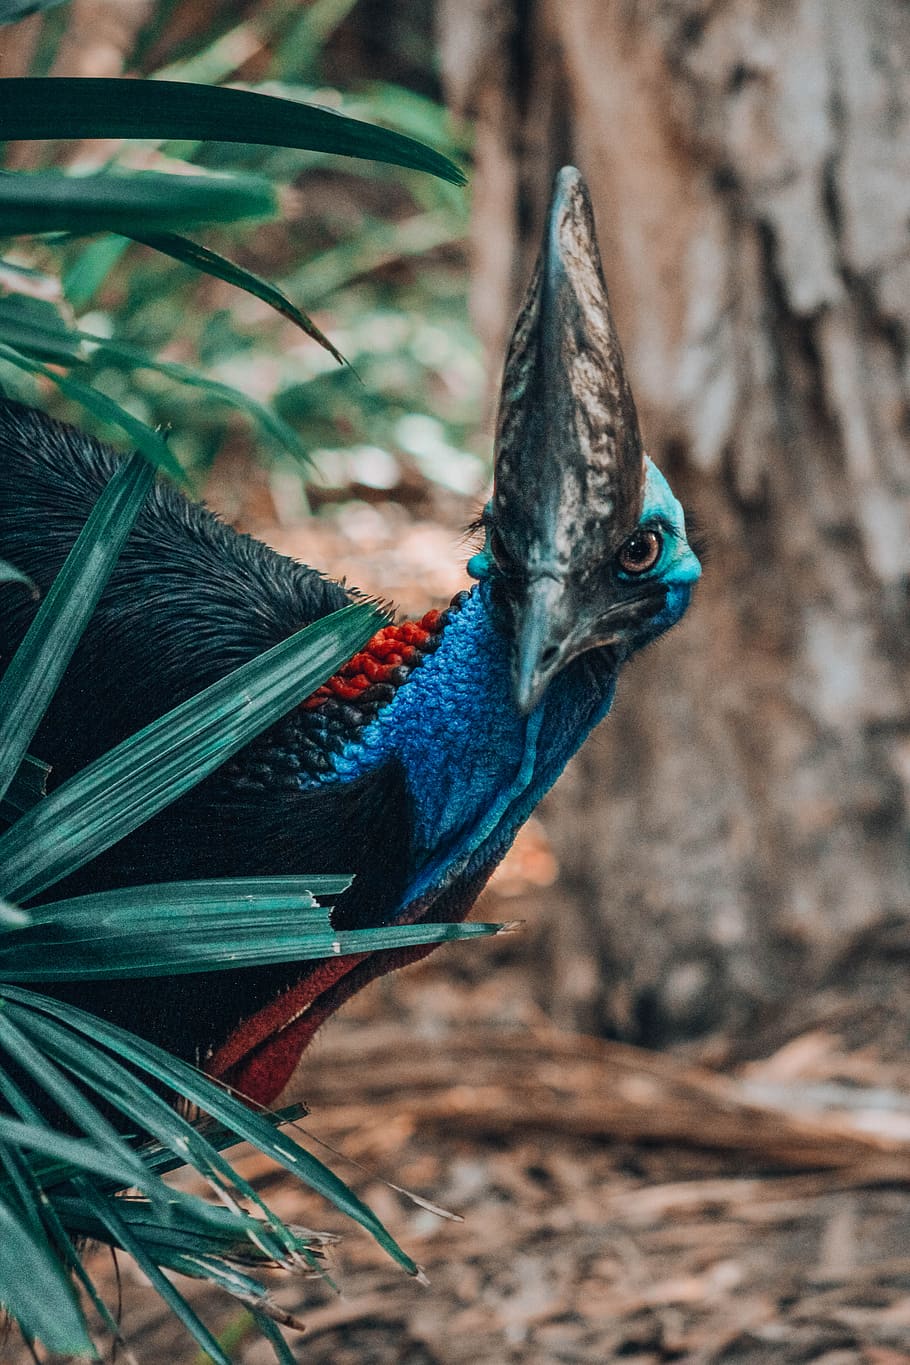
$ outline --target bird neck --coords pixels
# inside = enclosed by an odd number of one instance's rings
[[[454,878],[500,860],[523,822],[592,728],[611,706],[617,670],[604,657],[585,656],[556,677],[539,705],[527,716],[520,715],[513,700],[509,643],[491,603],[489,584],[480,583],[451,608],[432,652],[427,650],[391,699],[334,760],[337,778],[355,777],[395,759],[403,766],[412,804],[412,848],[408,901],[439,890]]]

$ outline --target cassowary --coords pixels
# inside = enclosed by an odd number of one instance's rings
[[[499,411],[494,493],[483,514],[484,544],[467,565],[477,584],[443,612],[384,627],[335,677],[188,795],[55,889],[54,896],[171,879],[280,873],[355,873],[355,881],[332,912],[337,928],[463,918],[523,823],[589,732],[609,711],[622,662],[680,619],[700,571],[677,499],[644,451],[604,286],[588,195],[579,173],[568,167],[557,178],[539,261],[509,346]],[[230,528],[165,484],[156,486],[32,746],[60,782],[146,723],[308,623],[350,602],[353,592]],[[338,960],[55,990],[201,1064],[256,1102],[277,1098],[319,1024],[365,982],[430,950],[412,948]],[[0,403],[0,554],[47,590],[117,461],[115,453],[85,435],[12,402]],[[0,596],[0,644],[8,660],[35,609],[20,591]]]

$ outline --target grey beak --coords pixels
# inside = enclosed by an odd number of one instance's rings
[[[562,581],[544,576],[529,584],[525,593],[518,633],[513,646],[513,690],[515,702],[520,714],[527,715],[534,709],[552,678],[564,662],[563,652],[552,628],[553,621],[560,616],[565,594]]]
[[[642,511],[644,455],[636,414],[604,282],[589,195],[579,171],[568,166],[558,173],[546,220],[540,256],[518,318],[507,355],[499,409],[492,516],[525,577],[511,594],[514,699],[522,712],[532,709],[555,672],[586,646],[584,609],[574,585],[595,565],[611,557],[636,526]]]

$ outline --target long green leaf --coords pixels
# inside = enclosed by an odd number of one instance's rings
[[[119,1346],[126,1347],[117,1323],[107,1308],[81,1261],[53,1205],[42,1189],[33,1167],[32,1160],[27,1160],[21,1151],[7,1143],[0,1143],[0,1159],[10,1185],[16,1191],[32,1229],[41,1235],[49,1238],[55,1253],[66,1269],[78,1279],[101,1319]]]
[[[85,1181],[81,1187],[85,1201],[119,1246],[126,1250],[149,1279],[154,1289],[187,1329],[199,1345],[217,1365],[233,1365],[214,1337],[188,1303],[149,1255],[141,1240],[134,1235],[125,1219],[121,1216],[114,1199],[103,1197]]]
[[[155,1135],[162,1148],[180,1165],[191,1164],[233,1207],[231,1212],[161,1186],[158,1178],[164,1169],[173,1169],[149,1157],[145,1146],[139,1154],[144,1172],[144,1186],[156,1195],[148,1216],[160,1224],[163,1211],[169,1228],[181,1212],[186,1225],[205,1237],[208,1250],[223,1251],[223,1243],[213,1239],[213,1227],[220,1237],[226,1231],[225,1218],[230,1217],[233,1241],[244,1244],[251,1255],[261,1252],[277,1260],[300,1252],[299,1237],[272,1213],[250,1185],[238,1175],[213,1144],[138,1076],[105,1050],[37,1009],[25,1009],[7,1000],[6,1008],[36,1048],[83,1083],[88,1094],[96,1093],[134,1125],[136,1131]],[[7,1078],[1,1077],[3,1094],[26,1122],[45,1122],[31,1103]],[[70,1182],[79,1171],[59,1156],[52,1156],[58,1169],[41,1168],[43,1182]],[[235,1194],[252,1202],[264,1215],[265,1223],[253,1219],[234,1202]],[[133,1182],[106,1178],[101,1183],[111,1193]],[[125,1147],[127,1159],[133,1160],[133,1149]],[[159,1240],[168,1235],[160,1229],[156,1234]]]
[[[230,1266],[219,1261],[222,1253],[235,1254],[247,1263],[266,1265],[293,1264],[294,1258],[311,1254],[305,1234],[290,1231],[272,1214],[271,1219],[283,1235],[279,1241],[272,1236],[270,1229],[243,1212],[213,1206],[192,1195],[162,1190],[168,1197],[155,1203],[137,1198],[113,1207],[108,1196],[80,1170],[94,1167],[91,1158],[83,1159],[82,1144],[51,1134],[61,1149],[73,1154],[67,1169],[68,1187],[81,1193],[82,1199],[47,1197],[31,1176],[29,1168],[19,1165],[17,1173],[24,1173],[40,1198],[39,1217],[47,1222],[59,1257],[78,1277],[115,1339],[122,1343],[121,1334],[74,1251],[69,1238],[93,1235],[135,1253],[137,1247],[126,1237],[116,1235],[124,1226],[133,1224],[128,1212],[132,1203],[141,1208],[140,1239],[141,1254],[136,1257],[146,1270],[164,1264],[189,1274],[206,1272],[182,1261],[190,1262],[194,1251],[205,1257],[214,1257],[212,1281],[229,1289]],[[18,1141],[20,1128],[24,1131],[23,1147],[34,1140],[27,1124],[12,1124],[0,1118],[0,1128]],[[102,1224],[80,1212],[86,1205],[97,1213],[104,1211]],[[261,1298],[264,1289],[252,1280],[254,1298]],[[22,1180],[18,1180],[15,1189],[22,1191]],[[15,1156],[15,1149],[7,1149],[7,1156]],[[103,1184],[110,1181],[102,1169]],[[121,1184],[131,1184],[128,1174]],[[248,1286],[238,1285],[241,1295]]]
[[[0,1200],[0,1303],[20,1325],[26,1337],[39,1340],[52,1350],[65,1355],[97,1356],[75,1295],[57,1256],[48,1241],[26,1228],[22,1221],[4,1201]]]
[[[154,431],[100,391],[62,374],[0,342],[0,358],[26,372],[40,375],[52,382],[64,393],[103,421],[118,426],[131,438],[137,448],[156,465],[170,474],[179,482],[185,482],[183,471],[163,439]]]
[[[220,1153],[240,1144],[244,1140],[227,1127],[207,1119],[194,1119],[193,1131],[204,1139],[206,1143]],[[143,1145],[142,1156],[147,1169],[163,1175],[186,1164],[186,1153],[178,1157],[164,1145],[157,1141]],[[267,1112],[268,1119],[274,1128],[298,1121],[307,1115],[306,1107],[300,1102]],[[50,1162],[35,1163],[41,1166],[39,1172],[44,1187],[48,1188],[66,1182],[68,1178],[64,1167]],[[255,1195],[247,1194],[244,1183],[234,1170],[230,1181],[245,1197],[256,1203]],[[338,1240],[332,1234],[316,1233],[307,1228],[307,1235],[312,1239]]]
[[[169,919],[174,914],[192,915],[221,914],[225,904],[263,906],[273,903],[279,907],[306,896],[337,897],[351,887],[351,876],[321,874],[312,876],[288,875],[201,879],[142,885],[85,895],[42,905],[30,912],[31,923],[59,922],[89,926],[103,922],[111,916],[125,923],[134,918],[148,922],[150,917]]]
[[[67,1136],[49,1127],[8,1118],[0,1113],[0,1140],[26,1150],[38,1152],[67,1162],[76,1168],[94,1173],[129,1186],[136,1177],[135,1160],[119,1163],[110,1151],[99,1149],[94,1143]]]
[[[409,1274],[420,1275],[419,1267],[404,1253],[372,1211],[332,1172],[303,1148],[275,1129],[268,1118],[249,1109],[195,1069],[151,1044],[97,1017],[50,998],[11,985],[2,987],[2,995],[9,1000],[58,1020],[95,1042],[102,1044],[217,1120],[308,1185],[365,1228],[377,1241]]]
[[[62,316],[53,303],[48,300],[13,293],[0,298],[0,340],[43,360],[67,364],[71,364],[84,358],[79,338],[69,330]]]
[[[40,4],[50,12],[45,13],[35,42],[31,49],[27,70],[27,74],[34,76],[46,76],[55,64],[71,21],[69,15],[62,5],[56,4],[45,5],[45,0],[40,0]]]
[[[194,1197],[174,1202],[165,1224],[147,1201],[131,1196],[118,1202],[121,1214],[144,1242],[156,1244],[156,1260],[160,1254],[202,1254],[227,1257],[246,1264],[287,1263],[288,1257],[273,1241],[265,1224],[232,1210],[203,1202]],[[66,1196],[54,1201],[68,1228],[80,1236],[107,1240],[102,1228],[77,1198]],[[303,1235],[291,1234],[291,1246],[295,1252],[308,1248],[308,1239]],[[267,1246],[258,1248],[250,1239],[249,1230],[254,1223]],[[204,1210],[204,1222],[198,1215]]]
[[[274,285],[207,248],[175,233],[141,233],[133,231],[129,235],[134,240],[209,275],[231,284],[256,297],[293,323],[326,350],[341,364],[346,363],[342,354],[308,316],[297,307]]]
[[[77,646],[154,481],[155,469],[141,453],[122,463],[101,494],[0,682],[0,799],[6,793]]]
[[[235,1264],[296,1267],[302,1259],[309,1268],[318,1269],[319,1248],[338,1239],[333,1235],[286,1227],[263,1203],[254,1191],[224,1164],[237,1190],[257,1205],[267,1217],[268,1227],[243,1212],[210,1205],[193,1196],[182,1195],[170,1202],[165,1223],[150,1202],[134,1196],[118,1202],[118,1213],[142,1242],[153,1263],[206,1279],[247,1302],[260,1303],[268,1311],[272,1311],[262,1286],[235,1270]],[[122,1336],[72,1247],[71,1236],[117,1243],[79,1197],[48,1190],[45,1162],[41,1187],[33,1170],[16,1149],[0,1144],[0,1160],[8,1172],[5,1182],[10,1197],[18,1197],[32,1228],[39,1229],[45,1220],[61,1257],[77,1276],[115,1339],[123,1345]],[[64,1165],[62,1177],[72,1189],[75,1171]],[[185,1149],[170,1165],[186,1165],[188,1155]],[[188,1160],[199,1168],[198,1153],[190,1149]],[[151,1155],[143,1148],[143,1159],[150,1168]],[[193,1128],[188,1128],[194,1142],[199,1138]]]
[[[271,1344],[274,1351],[279,1365],[297,1365],[298,1358],[291,1349],[267,1313],[250,1306],[249,1316],[263,1337]]]
[[[357,603],[309,625],[166,714],[75,775],[20,818],[0,839],[0,894],[13,901],[26,901],[95,857],[201,781],[258,734],[308,696],[366,642],[383,618],[378,608],[368,603]]]
[[[323,48],[334,30],[340,25],[353,8],[357,0],[314,0],[311,4],[298,11],[290,28],[282,37],[272,57],[271,73],[279,77],[298,77],[301,72],[306,73],[316,68]]]
[[[152,231],[179,230],[209,224],[276,216],[279,208],[275,189],[267,179],[245,173],[225,176],[189,176],[146,171],[129,174],[101,173],[79,176],[56,171],[0,172],[0,236],[58,232],[81,234],[109,231],[128,235],[139,221]],[[6,137],[9,127],[6,110],[10,97],[9,86],[56,86],[68,83],[62,79],[34,80],[0,79],[0,131]],[[129,89],[142,89],[141,82],[122,82]]]
[[[107,234],[83,245],[77,255],[63,270],[62,279],[64,296],[75,310],[80,311],[85,308],[129,247],[129,239],[117,234]]]
[[[19,1084],[0,1065],[0,1094],[8,1111],[24,1122],[46,1124],[48,1120],[21,1088]],[[75,1169],[66,1161],[58,1157],[33,1155],[29,1164],[38,1182],[69,1184]],[[155,1174],[161,1174],[160,1158],[153,1169]],[[113,1182],[113,1189],[122,1188],[117,1182]],[[0,1197],[5,1191],[0,1187]],[[3,999],[0,993],[0,1004]]]
[[[16,22],[27,16],[40,11],[55,7],[65,0],[0,0],[0,25]]]
[[[249,91],[179,82],[81,78],[13,78],[0,81],[0,126],[6,139],[111,138],[193,139],[307,149],[386,162],[425,171],[456,184],[465,184],[464,174],[453,162],[412,138],[314,106]]]
[[[130,1196],[117,1202],[120,1215],[150,1252],[157,1263],[180,1269],[175,1263],[178,1258],[203,1257],[231,1259],[234,1263],[261,1266],[287,1264],[291,1258],[309,1249],[311,1240],[317,1244],[322,1240],[297,1231],[290,1233],[288,1251],[275,1244],[265,1224],[226,1208],[205,1204],[195,1198],[175,1202],[165,1224],[146,1200]],[[70,1232],[80,1236],[109,1242],[109,1234],[93,1213],[76,1197],[64,1196],[55,1200],[56,1208]],[[258,1247],[250,1238],[250,1226],[255,1227],[264,1244]],[[184,1273],[199,1274],[198,1269],[190,1269]],[[205,1213],[204,1223],[198,1215],[203,1209]]]
[[[29,809],[46,795],[46,783],[50,770],[49,766],[31,755],[26,754],[0,805],[0,819],[12,824],[24,811]]]
[[[0,1160],[5,1176],[4,1188],[0,1192],[0,1202],[4,1202],[21,1214],[33,1233],[43,1233],[40,1199],[36,1197],[37,1186],[30,1178],[30,1167],[23,1153],[18,1147],[0,1139]]]
[[[280,1260],[299,1250],[299,1239],[268,1207],[209,1140],[129,1068],[108,1052],[39,1010],[26,1010],[7,1001],[7,1009],[34,1046],[82,1083],[88,1093],[100,1095],[134,1125],[136,1132],[150,1134],[182,1164],[190,1164],[232,1206],[231,1221],[233,1240],[262,1251]],[[188,1225],[210,1242],[213,1229],[223,1234],[228,1211],[162,1187],[156,1166],[147,1160],[145,1147],[140,1154],[145,1174],[145,1189],[153,1191],[158,1223],[163,1207],[170,1225],[182,1208]],[[253,1219],[236,1204],[235,1193],[251,1201],[265,1215],[266,1223]],[[109,1189],[123,1188],[125,1182],[104,1178]]]
[[[22,368],[31,369],[25,360],[51,358],[64,363],[86,360],[86,343],[109,363],[121,369],[148,369],[195,388],[246,413],[255,420],[266,435],[304,464],[309,463],[309,451],[296,431],[270,407],[240,390],[177,362],[156,360],[140,348],[93,334],[69,328],[53,304],[20,295],[0,299],[0,343],[9,344],[23,359]],[[110,408],[100,410],[99,403],[110,405],[111,401],[94,389],[74,389],[75,380],[69,379],[69,393],[79,401],[90,394],[92,400],[91,411],[109,421],[114,418]],[[94,287],[94,277],[90,269],[88,278],[78,275],[74,266],[72,283],[74,307],[84,303]],[[182,474],[160,437],[143,427],[156,441],[154,458],[159,465],[166,458],[169,472],[180,479]],[[92,246],[107,249],[105,258],[110,259],[110,243],[129,246],[129,238],[111,234]],[[32,372],[39,373],[59,384],[62,376],[36,368]],[[121,408],[117,413],[135,424],[131,432],[135,439],[138,422]],[[5,580],[0,564],[0,584]],[[93,250],[89,247],[80,260]]]
[[[256,421],[266,435],[304,464],[310,464],[310,453],[295,429],[270,407],[233,386],[211,378],[177,362],[161,361],[150,357],[139,348],[80,331],[78,338],[95,346],[106,361],[125,369],[146,369],[159,373],[180,383],[200,390],[205,394],[245,412]]]
[[[226,900],[207,916],[181,915],[174,907],[163,905],[164,917],[153,925],[112,916],[106,923],[71,926],[62,915],[50,923],[9,927],[0,939],[0,980],[17,983],[129,979],[233,970],[286,962],[298,962],[462,940],[501,933],[507,925],[475,923],[422,923],[336,933],[330,925],[328,909],[290,897],[283,906],[256,907]]]
[[[25,1034],[13,1021],[10,1008],[0,1008],[0,1047],[35,1083],[92,1142],[98,1152],[107,1154],[110,1165],[108,1176],[115,1181],[126,1179],[161,1204],[160,1182],[146,1172],[139,1157],[133,1152],[98,1109]],[[60,1159],[68,1161],[69,1157],[61,1152]],[[11,988],[3,987],[4,994]]]

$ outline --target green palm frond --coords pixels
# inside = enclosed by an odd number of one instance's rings
[[[201,390],[204,395],[248,414],[276,450],[291,454],[302,467],[310,463],[310,452],[294,427],[282,419],[272,407],[234,387],[177,361],[157,360],[140,347],[70,327],[57,307],[49,301],[13,293],[0,298],[0,346],[11,347],[12,356],[0,350],[0,361],[7,355],[7,363],[48,378],[52,384],[66,377],[39,368],[39,362],[48,361],[85,370],[92,357],[100,357],[104,363],[128,373],[146,369],[189,388]],[[162,439],[145,425],[142,433],[155,442],[152,452],[143,447],[157,464],[171,458]],[[12,566],[0,566],[0,582],[24,580]],[[95,407],[95,414],[118,425],[118,414],[109,409],[104,412]],[[123,237],[109,236],[96,245],[122,244],[124,248],[129,244]],[[70,390],[78,402],[85,387]],[[126,431],[139,445],[135,426]],[[274,293],[283,300],[287,297],[275,288]],[[164,466],[174,475],[174,463]],[[89,390],[97,399],[98,390]],[[246,291],[255,293],[251,285]]]
[[[264,302],[277,313],[287,319],[326,350],[341,364],[345,363],[343,356],[306,313],[300,309],[277,287],[208,248],[175,233],[149,233],[132,230],[129,235],[133,240],[196,269],[239,288]]]
[[[0,1124],[0,1208],[22,1210],[11,1162],[2,1162],[3,1150],[14,1151],[43,1197],[71,1241],[88,1235],[131,1253],[204,1349],[212,1353],[212,1337],[161,1274],[162,1267],[209,1279],[268,1312],[268,1293],[247,1276],[238,1281],[238,1266],[319,1269],[319,1254],[327,1236],[289,1228],[274,1216],[208,1140],[199,1124],[183,1119],[151,1086],[163,1086],[221,1123],[221,1142],[246,1140],[367,1230],[411,1276],[420,1270],[366,1205],[327,1167],[279,1129],[277,1117],[253,1112],[200,1072],[129,1033],[70,1006],[16,987],[0,985],[0,1051],[11,1053],[30,1080],[30,1093],[45,1092],[82,1138],[62,1135],[6,1072],[0,1069],[0,1093],[16,1117]],[[167,1186],[154,1169],[164,1151],[180,1164],[192,1166],[228,1205],[223,1209]],[[131,1130],[152,1134],[159,1145],[147,1150],[118,1135],[91,1100],[92,1095],[126,1119]],[[10,1264],[6,1282],[0,1257],[0,1299],[18,1319],[15,1265]],[[131,1185],[143,1194],[123,1202],[118,1192]],[[39,1248],[44,1246],[35,1226],[25,1229]]]
[[[331,109],[246,90],[163,80],[134,82],[123,78],[10,78],[0,81],[0,125],[8,139],[112,138],[193,139],[319,151],[347,157],[371,159],[432,174],[459,186],[467,182],[463,172],[450,160],[412,137],[340,114]]]
[[[37,172],[4,172],[0,178],[0,237],[14,237],[24,234],[122,232],[143,219],[152,231],[181,230],[206,224],[276,216],[279,207],[273,185],[261,176],[189,177],[147,172],[124,175],[107,172],[78,177],[57,171]],[[14,80],[0,80],[0,112],[12,97],[9,87],[20,84]],[[46,83],[52,87],[59,83],[53,80]]]
[[[279,217],[287,201],[281,183],[335,155],[370,159],[362,174],[389,177],[380,162],[449,181],[446,192],[465,178],[449,158],[416,139],[444,133],[443,117],[415,99],[398,114],[385,86],[371,95],[388,128],[311,105],[295,87],[264,93],[164,80],[0,80],[0,121],[5,139],[138,138],[145,144],[144,170],[114,158],[105,170],[0,172],[0,235],[8,235],[0,313],[0,371],[14,391],[77,403],[102,429],[119,428],[135,449],[103,494],[0,686],[0,943],[0,1302],[28,1339],[62,1354],[96,1355],[87,1323],[89,1306],[107,1335],[120,1342],[118,1326],[80,1259],[86,1237],[129,1252],[202,1350],[222,1365],[229,1357],[168,1276],[171,1272],[206,1279],[243,1303],[281,1361],[292,1359],[275,1323],[298,1325],[274,1304],[256,1272],[276,1267],[321,1274],[328,1234],[286,1226],[232,1166],[224,1152],[245,1140],[368,1232],[407,1273],[420,1270],[371,1211],[337,1176],[280,1126],[305,1112],[299,1105],[278,1115],[253,1111],[203,1073],[128,1032],[29,988],[30,983],[97,980],[304,960],[490,934],[498,925],[417,925],[334,932],[330,905],[349,883],[345,875],[160,884],[21,908],[197,783],[315,688],[364,643],[382,619],[374,606],[359,604],[319,621],[150,725],[46,795],[47,765],[28,748],[153,478],[151,465],[182,478],[178,459],[161,434],[156,384],[227,403],[252,416],[272,444],[305,462],[309,446],[285,411],[207,368],[200,358],[216,347],[201,310],[187,308],[187,280],[208,276],[238,287],[340,355],[295,300],[308,278],[322,304],[326,277],[339,289],[372,265],[454,240],[463,230],[464,210],[411,188],[422,230],[376,231],[374,249],[358,254],[352,242],[299,279],[299,254],[287,257],[288,285],[278,288],[222,250],[183,238],[185,230]],[[282,34],[273,74],[294,79],[294,51],[303,43],[309,76],[320,40],[343,16],[351,0],[322,0]],[[114,275],[125,280],[129,325],[103,336],[108,316],[76,321]],[[215,1204],[165,1183],[171,1170],[192,1167],[219,1202]],[[35,67],[47,71],[62,25],[48,16]],[[0,2],[0,23],[52,6],[53,0]],[[1,564],[0,592],[35,591],[15,565]],[[229,76],[215,44],[195,64],[207,80]],[[140,240],[179,263],[162,276],[158,257],[130,251],[128,239]],[[249,144],[274,148],[248,167]],[[172,327],[183,328],[175,359]]]
[[[498,924],[427,923],[337,932],[331,925],[329,909],[315,897],[340,894],[351,882],[347,877],[285,877],[184,882],[129,888],[45,904],[29,911],[27,923],[12,927],[0,940],[0,981],[20,983],[118,979],[176,975],[317,959],[499,934],[510,926]]]
[[[0,804],[0,821],[11,823],[32,806],[46,795],[46,786],[51,767],[30,754],[25,754]]]
[[[155,465],[172,474],[177,479],[183,482],[183,475],[164,439],[157,433],[103,393],[72,377],[64,374],[6,344],[0,344],[0,359],[12,366],[33,375],[40,375],[89,412],[104,422],[119,428],[130,437],[134,445]]]
[[[23,815],[0,839],[0,894],[13,901],[30,899],[90,861],[196,785],[330,677],[338,667],[361,648],[385,618],[375,605],[359,602],[316,621],[171,710],[67,780]]]
[[[25,637],[0,682],[0,800],[6,794],[25,757],[29,745],[115,565],[138,512],[154,481],[154,467],[139,453],[121,465],[101,495],[56,580],[42,602]]]
[[[313,103],[291,87],[270,93],[203,84],[185,77],[179,80],[16,77],[0,79],[0,123],[3,138],[54,141],[87,138],[139,139],[148,148],[158,143],[149,167],[138,170],[116,155],[102,171],[66,170],[0,171],[0,236],[12,239],[7,269],[27,274],[35,268],[20,256],[24,236],[41,239],[41,260],[59,254],[68,301],[76,308],[85,307],[120,260],[128,240],[143,242],[188,267],[187,278],[209,276],[240,288],[295,324],[340,362],[341,350],[287,292],[210,244],[187,239],[185,231],[281,218],[294,199],[280,184],[297,178],[300,168],[341,156],[373,169],[398,166],[415,181],[428,174],[445,183],[439,189],[462,185],[466,177],[450,158],[401,128],[385,126]],[[68,324],[58,325],[47,297],[11,309],[2,301],[0,322],[0,374],[17,367],[91,414],[103,433],[112,426],[126,432],[132,444],[166,467],[175,461],[154,429],[162,419],[143,422],[132,403],[83,381],[71,371],[93,357],[99,369],[99,351],[87,354]],[[143,367],[184,383],[191,383],[257,417],[273,444],[301,459],[306,449],[298,434],[257,395],[244,391],[244,385],[205,374],[206,365],[175,365],[172,356],[159,356],[152,341],[118,337],[141,354]],[[264,175],[240,165],[254,146],[268,173]],[[91,234],[106,234],[73,250],[72,240]],[[216,165],[205,165],[211,146],[217,145]],[[198,173],[187,175],[187,156]],[[174,310],[187,323],[185,310]]]

